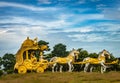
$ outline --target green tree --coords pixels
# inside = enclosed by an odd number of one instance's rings
[[[1,69],[0,71],[0,76],[4,75],[3,74],[3,71]]]
[[[53,47],[52,56],[57,56],[61,57],[66,56],[68,52],[66,50],[66,45],[65,45],[61,43],[57,44]]]
[[[50,51],[49,45],[48,44],[50,43],[43,40],[39,40],[38,43],[39,46],[43,45],[47,45],[48,49],[47,47],[47,50],[44,51]],[[39,60],[40,55],[39,57],[40,51],[41,50],[37,50],[35,53],[35,55]],[[44,52],[43,53],[44,55]]]
[[[48,46],[48,50],[46,51],[50,51],[49,45],[48,44],[50,43],[43,40],[39,40],[41,41],[38,41],[38,45],[47,45]]]
[[[1,68],[2,62],[2,58],[0,56],[0,70]]]
[[[83,48],[78,48],[78,51],[81,52]]]
[[[111,62],[116,60],[116,59],[111,52],[110,56],[110,60],[107,56],[106,61],[107,62]]]
[[[15,59],[15,55],[6,53],[2,58],[2,63],[5,71],[14,71]]]
[[[89,57],[93,58],[97,58],[98,56],[98,54],[96,53],[91,53],[90,52]]]
[[[39,43],[37,44],[42,45],[48,45],[50,43],[43,40],[41,40],[37,42]]]
[[[81,61],[85,58],[89,56],[87,55],[89,55],[87,50],[83,50],[82,48],[77,49],[80,51],[79,58],[80,62]]]

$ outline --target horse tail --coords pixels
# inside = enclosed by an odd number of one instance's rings
[[[49,66],[51,67],[55,62],[57,58],[58,57],[52,57],[49,62]]]
[[[85,62],[91,57],[87,57],[83,59],[81,66],[82,69],[83,67],[83,65],[87,63]]]
[[[54,62],[55,61],[57,57],[52,57],[50,60],[50,62]]]

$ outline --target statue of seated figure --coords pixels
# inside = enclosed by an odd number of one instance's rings
[[[37,62],[37,58],[34,56],[34,52],[31,52],[30,57],[31,62],[33,63]]]

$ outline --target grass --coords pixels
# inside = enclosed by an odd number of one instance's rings
[[[102,74],[97,72],[90,73],[78,72],[70,72],[72,73],[67,72],[59,73],[46,72],[44,73],[35,73],[19,74],[11,74],[0,77],[0,83],[120,83],[120,72],[110,72]]]

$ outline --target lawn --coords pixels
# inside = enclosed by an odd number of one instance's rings
[[[102,74],[98,72],[89,73],[79,72],[70,72],[72,73],[67,72],[59,73],[46,72],[44,73],[35,73],[19,74],[11,74],[0,77],[0,83],[120,83],[120,72],[110,72]]]

